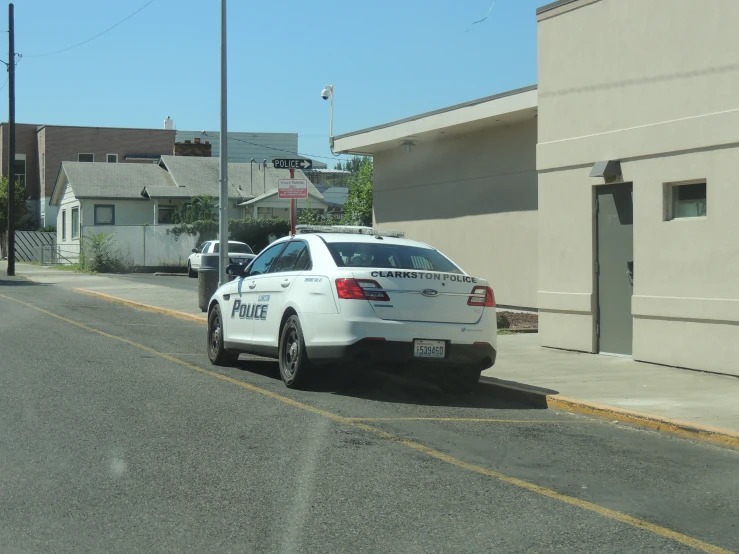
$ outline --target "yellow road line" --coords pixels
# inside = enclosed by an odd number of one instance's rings
[[[600,418],[614,419],[634,425],[646,427],[661,432],[665,432],[693,440],[703,441],[739,449],[739,434],[727,430],[625,410],[557,395],[544,395],[548,408],[556,408],[571,412],[580,413]],[[204,317],[132,301],[85,289],[74,289],[72,290],[136,308],[203,324],[208,323]],[[511,388],[496,385],[503,388]]]
[[[375,421],[379,422],[410,421],[430,421],[445,422],[498,423],[554,423],[592,423],[592,421],[586,420],[520,420],[497,418],[479,418],[447,417],[402,417],[394,418],[356,417],[346,418],[350,422],[370,422]]]
[[[672,530],[584,500],[569,496],[499,472],[466,462],[420,443],[403,438],[351,419],[314,407],[262,388],[195,365],[158,351],[145,345],[91,327],[59,315],[30,303],[0,294],[0,298],[4,298],[28,307],[77,327],[126,344],[155,355],[163,359],[195,371],[235,385],[313,414],[320,415],[340,424],[353,427],[422,453],[451,465],[507,483],[529,491],[579,508],[674,541],[709,554],[732,554],[730,551]]]
[[[85,289],[75,288],[74,291],[92,296],[98,297],[106,300],[115,302],[142,310],[153,312],[203,324],[207,323],[206,317],[150,305],[113,296],[98,292]]]

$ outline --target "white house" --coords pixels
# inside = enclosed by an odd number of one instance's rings
[[[180,156],[162,156],[159,164],[117,164],[74,162],[63,162],[50,200],[51,206],[58,206],[57,227],[57,249],[62,261],[75,262],[79,257],[80,239],[88,230],[96,233],[108,231],[121,237],[131,235],[133,227],[155,227],[172,224],[175,209],[190,202],[193,197],[212,196],[215,205],[219,194],[219,163],[217,158]],[[249,164],[231,163],[229,167],[229,218],[288,218],[289,201],[276,198],[278,179],[289,177],[289,171]],[[322,195],[313,185],[309,183],[309,200],[297,203],[299,208],[309,207],[325,211],[329,208]],[[296,171],[296,178],[304,178],[302,172]],[[131,257],[138,259],[140,247]]]

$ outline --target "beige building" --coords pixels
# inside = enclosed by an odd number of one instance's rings
[[[739,375],[739,246],[735,208],[739,203],[739,67],[737,63],[739,4],[734,0],[713,0],[710,5],[692,0],[579,0],[553,3],[538,10],[539,86],[539,141],[536,161],[539,172],[539,283],[540,339],[543,346],[631,355],[635,360]]]
[[[403,231],[408,238],[428,242],[448,255],[470,273],[487,279],[493,284],[498,304],[532,309],[536,306],[537,252],[538,234],[537,229],[536,116],[537,96],[536,87],[529,87],[336,137],[334,151],[374,156],[374,221],[379,228]]]
[[[500,305],[539,308],[540,345],[585,352],[630,356],[639,361],[739,375],[739,245],[735,209],[739,202],[739,64],[738,3],[734,0],[713,0],[710,5],[692,0],[562,0],[538,9],[539,88],[521,89],[335,138],[335,150],[375,156],[375,219],[377,226],[404,230],[409,237],[431,243],[458,260],[466,270],[492,281]]]

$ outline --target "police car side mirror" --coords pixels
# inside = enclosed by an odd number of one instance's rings
[[[192,249],[192,253],[198,253],[198,249],[194,248]]]

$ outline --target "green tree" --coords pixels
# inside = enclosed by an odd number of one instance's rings
[[[0,249],[4,258],[6,250],[8,219],[8,201],[9,183],[7,177],[0,177]],[[24,186],[16,181],[14,190],[15,218],[14,222],[16,229],[22,229],[24,226],[24,222],[28,214],[28,209],[27,204],[30,198]]]
[[[172,218],[174,223],[182,224],[191,223],[198,221],[216,221],[216,213],[214,208],[215,198],[208,195],[202,195],[191,198],[189,203],[177,206],[173,212]]]
[[[373,220],[373,162],[371,158],[366,157],[361,159],[357,168],[353,172],[348,182],[349,189],[347,201],[344,207],[344,223],[351,225],[359,225],[372,226]]]

